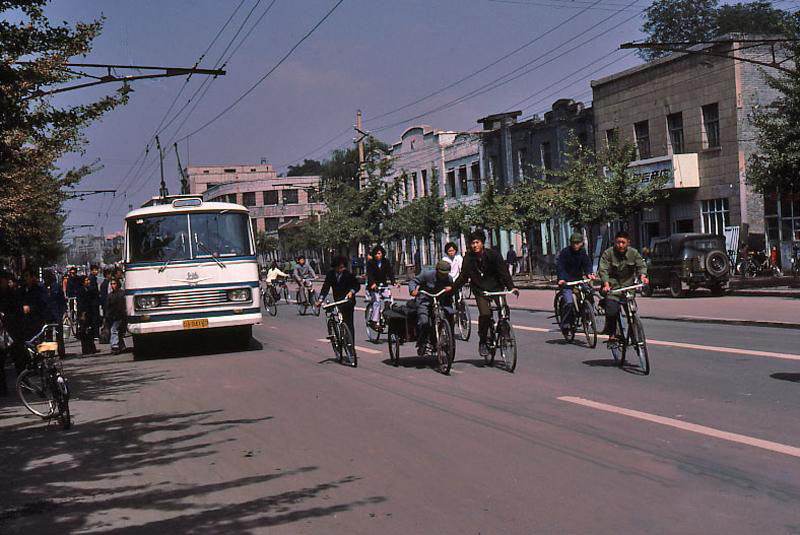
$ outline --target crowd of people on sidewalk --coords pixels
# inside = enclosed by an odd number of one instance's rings
[[[64,327],[66,318],[75,318],[75,336],[81,341],[81,355],[92,355],[98,352],[95,342],[110,343],[112,352],[117,353],[125,350],[124,335],[127,317],[123,287],[124,283],[122,268],[104,269],[101,281],[98,266],[92,264],[88,274],[78,274],[77,268],[71,267],[59,280],[57,272],[43,269],[41,282],[38,277],[39,270],[24,269],[18,278],[7,271],[0,271],[0,379],[0,395],[7,395],[8,389],[5,373],[6,362],[12,361],[17,374],[25,368],[28,358],[25,342],[37,335],[45,324],[55,324],[59,356],[63,358],[66,352]]]

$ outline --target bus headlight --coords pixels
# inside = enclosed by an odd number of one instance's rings
[[[251,300],[251,292],[249,288],[240,289],[228,290],[227,297],[229,301],[242,302]]]
[[[146,296],[135,296],[135,304],[137,309],[149,309],[158,307],[160,305],[160,301],[159,297],[154,295],[150,296],[144,295]]]

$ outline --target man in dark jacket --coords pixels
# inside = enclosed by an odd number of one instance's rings
[[[375,329],[380,318],[381,310],[380,304],[382,298],[391,298],[391,292],[388,288],[378,292],[378,286],[385,286],[389,284],[396,285],[395,276],[390,262],[386,257],[385,249],[378,244],[371,252],[371,259],[367,262],[366,267],[367,286],[369,301],[373,304],[370,322]]]
[[[57,324],[56,331],[56,340],[58,344],[58,354],[62,359],[65,355],[65,348],[63,328],[63,320],[66,309],[66,298],[64,294],[62,285],[59,279],[53,271],[45,271],[44,276],[44,281],[46,290],[46,323]]]
[[[339,306],[343,321],[348,327],[354,339],[355,339],[353,316],[355,305],[355,296],[360,289],[360,283],[352,273],[347,270],[348,263],[346,257],[342,256],[338,256],[333,259],[332,265],[332,269],[328,271],[319,295],[318,307],[322,303],[327,296],[329,291],[332,290],[334,301],[339,301],[345,299],[351,300],[348,302]]]
[[[44,290],[39,284],[32,269],[25,269],[22,274],[21,283],[16,293],[16,317],[13,322],[14,328],[11,335],[14,340],[11,350],[17,373],[21,372],[25,367],[28,357],[24,343],[35,336],[45,324],[47,299]]]
[[[83,278],[83,283],[79,290],[77,298],[77,309],[79,321],[79,336],[81,343],[81,351],[83,355],[98,353],[93,339],[96,338],[95,327],[98,323],[97,318],[99,297],[97,289],[92,285],[89,276]]]
[[[585,276],[591,279],[595,278],[592,269],[591,260],[584,248],[583,234],[575,231],[570,238],[570,245],[561,250],[557,258],[556,267],[559,289],[562,294],[567,305],[562,314],[560,327],[563,332],[567,331],[573,319],[574,311],[574,295],[571,288],[565,286],[567,282],[582,280]]]
[[[509,270],[512,276],[516,274],[516,269],[518,258],[515,250],[513,245],[510,245],[508,251],[506,255],[506,261]]]
[[[469,282],[473,292],[479,312],[479,348],[480,356],[488,356],[488,348],[486,344],[486,338],[491,320],[491,311],[489,298],[483,295],[483,292],[494,292],[506,289],[512,290],[518,297],[519,293],[515,286],[504,261],[500,253],[484,247],[485,241],[485,234],[478,229],[470,234],[470,252],[465,256],[460,275],[453,285],[453,289],[457,290]]]
[[[111,335],[110,341],[112,353],[117,354],[125,350],[125,344],[123,335],[127,316],[125,298],[124,292],[118,280],[110,279],[110,292],[107,298],[107,303],[105,313],[105,318],[109,326]]]
[[[440,260],[436,265],[435,270],[424,271],[409,281],[408,286],[410,295],[415,298],[414,305],[417,311],[417,351],[419,356],[423,356],[425,352],[425,347],[429,337],[430,329],[430,309],[432,302],[430,297],[419,292],[423,290],[429,293],[435,294],[444,289],[449,291],[440,297],[440,302],[449,316],[453,315],[453,304],[452,283],[450,279],[451,264],[444,260]]]

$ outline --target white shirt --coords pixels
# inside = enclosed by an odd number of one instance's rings
[[[290,277],[288,275],[277,268],[273,268],[268,271],[266,278],[266,283],[271,283],[280,276],[283,277]]]
[[[450,275],[451,280],[455,281],[460,274],[463,262],[463,258],[460,254],[456,254],[452,259],[446,255],[442,258],[446,261],[451,264]]]

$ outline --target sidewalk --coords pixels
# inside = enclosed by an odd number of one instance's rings
[[[674,299],[664,294],[647,298],[639,296],[637,300],[642,318],[651,319],[775,327],[800,329],[800,292],[796,291],[795,297],[787,297],[726,295],[722,297],[707,297],[702,294],[696,296]],[[511,308],[548,312],[552,312],[554,289],[522,289],[519,298],[509,297],[508,301]],[[392,290],[396,299],[409,299],[407,286]]]

